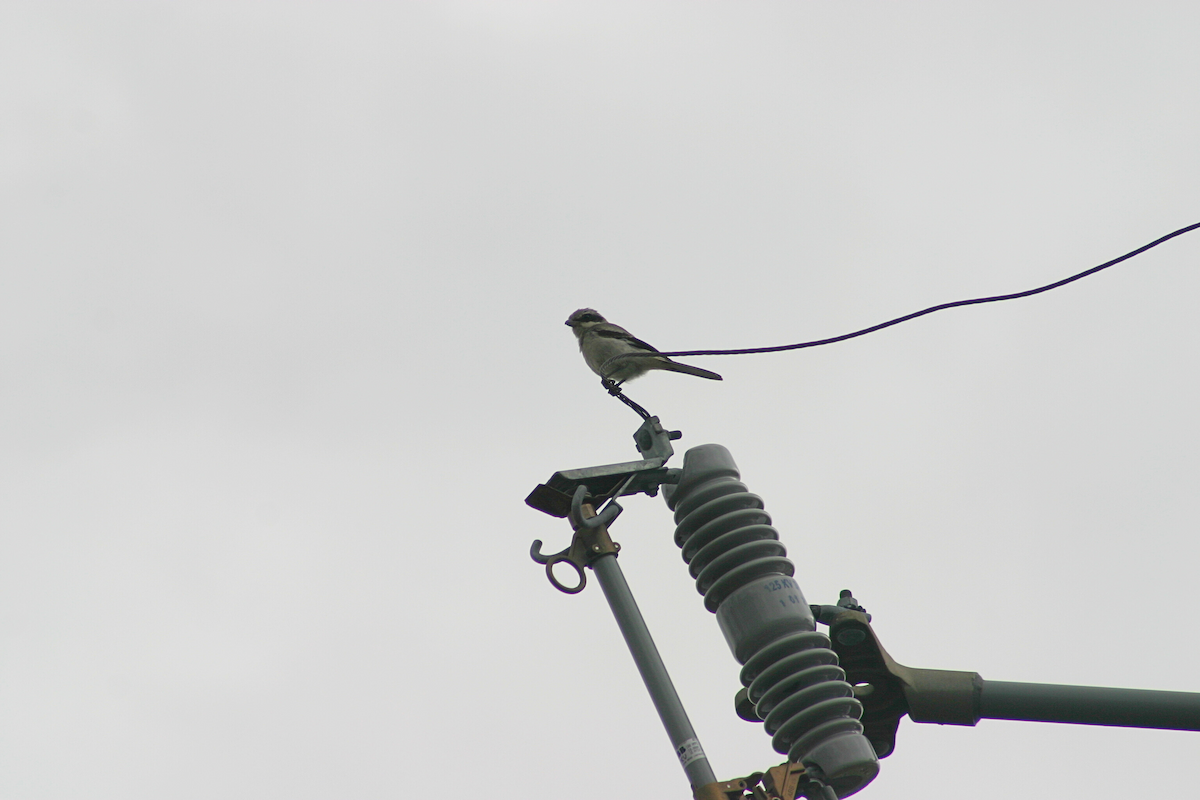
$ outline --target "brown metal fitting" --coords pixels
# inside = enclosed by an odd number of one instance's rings
[[[574,560],[578,559],[584,563],[589,563],[597,558],[609,554],[616,554],[620,549],[620,545],[612,541],[605,525],[600,525],[593,528],[577,528],[568,555]],[[583,519],[588,519],[596,516],[595,508],[590,504],[586,503],[581,506]]]
[[[605,555],[616,555],[620,549],[620,544],[612,541],[605,525],[599,524],[592,526],[580,526],[576,528],[570,545],[566,550],[551,556],[542,556],[538,550],[541,544],[540,540],[535,542],[531,553],[535,560],[546,565],[546,573],[549,580],[554,587],[565,593],[574,594],[583,590],[587,583],[584,569]],[[565,585],[554,575],[554,566],[566,563],[576,573],[577,581],[574,585]],[[581,507],[580,517],[585,520],[598,516],[593,505],[585,503]]]
[[[694,790],[693,795],[694,800],[741,800],[746,796],[744,793],[748,786],[744,778],[708,784]]]
[[[862,720],[864,731],[880,758],[888,757],[894,750],[899,719],[906,714],[915,722],[974,726],[980,718],[978,703],[983,680],[977,673],[957,671],[912,668],[897,663],[883,647],[864,613],[846,609],[829,622],[832,646],[847,677],[864,709]]]
[[[802,764],[786,762],[769,769],[764,773],[755,773],[744,778],[710,784],[697,788],[693,793],[694,800],[796,800],[800,786],[807,781],[807,773]]]
[[[790,762],[785,763],[769,769],[763,777],[762,782],[769,800],[795,800],[798,789],[802,781],[806,780],[807,774],[804,765]]]

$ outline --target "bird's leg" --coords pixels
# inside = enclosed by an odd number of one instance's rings
[[[621,394],[620,387],[624,381],[616,382],[608,378],[601,378],[602,385],[611,395],[615,396]]]

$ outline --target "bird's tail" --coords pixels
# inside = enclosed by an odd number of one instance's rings
[[[659,369],[667,370],[695,376],[712,380],[723,380],[721,375],[714,372],[697,367],[665,359],[657,365]]]

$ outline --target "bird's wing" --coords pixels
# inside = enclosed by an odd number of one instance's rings
[[[659,352],[657,349],[645,342],[633,336],[628,331],[618,326],[613,325],[609,326],[594,326],[591,331],[599,337],[621,339],[636,347],[655,353]]]

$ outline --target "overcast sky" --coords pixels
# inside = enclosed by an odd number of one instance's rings
[[[638,417],[603,393],[562,320],[588,305],[662,349],[755,347],[833,336],[944,301],[1028,289],[1088,268],[1200,219],[1200,5],[1186,2],[660,3],[0,2],[0,796],[8,800],[361,799],[411,797],[686,797],[689,790],[596,583],[576,597],[554,592],[527,553],[533,538],[564,548],[570,527],[523,505],[526,494],[557,470],[631,460]],[[943,312],[847,343],[777,355],[690,359],[725,376],[721,384],[660,372],[628,386],[630,395],[683,434],[676,452],[710,441],[726,445],[775,520],[809,603],[830,603],[851,587],[892,656],[908,666],[978,671],[987,679],[1200,691],[1196,504],[1200,475],[1200,231],[1080,282],[1031,299]],[[894,753],[861,798],[1177,798],[1194,794],[1198,734],[983,720],[976,728],[903,723]],[[718,776],[728,780],[781,762],[761,728],[733,716],[738,667],[685,571],[662,500],[635,497],[613,529],[623,567]]]

